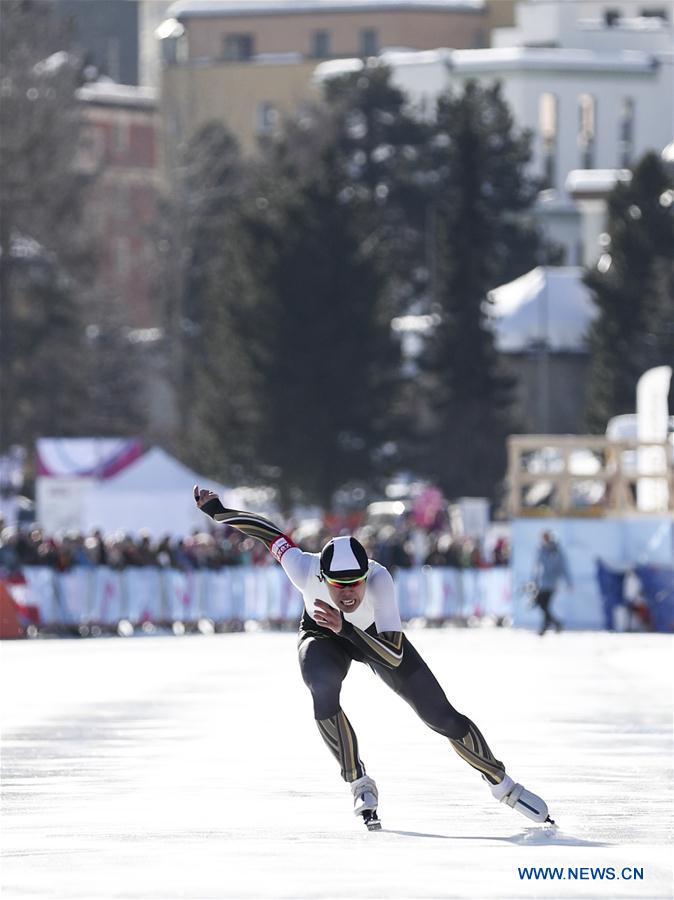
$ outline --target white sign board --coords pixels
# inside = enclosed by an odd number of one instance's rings
[[[36,520],[49,536],[63,530],[82,530],[85,526],[85,514],[87,499],[95,484],[96,479],[81,477],[53,477],[39,476],[36,480]]]

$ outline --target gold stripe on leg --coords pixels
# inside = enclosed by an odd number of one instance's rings
[[[328,719],[322,720],[324,726],[326,730],[331,736],[333,740],[338,741],[339,739],[336,722],[337,716]]]
[[[339,730],[344,759],[344,776],[347,781],[353,781],[357,777],[355,774],[355,762],[353,744],[348,721],[341,710],[337,715],[337,726]]]
[[[321,721],[317,721],[317,725],[324,741],[328,746],[335,756],[339,754],[339,746],[337,740],[331,736],[328,730],[325,726],[325,720]]]
[[[338,718],[341,722],[345,733],[348,747],[348,759],[350,764],[347,768],[347,772],[345,776],[348,781],[353,781],[362,776],[366,772],[358,753],[358,742],[354,731],[346,715],[340,710],[338,714]]]
[[[505,768],[502,762],[496,759],[480,731],[473,723],[469,721],[467,734],[462,739],[450,739],[450,743],[456,752],[471,766],[486,775],[489,781],[493,783],[499,783],[505,775]]]
[[[471,752],[462,742],[454,739],[450,739],[450,743],[459,756],[465,760],[472,767],[488,776],[489,780],[496,784],[501,781],[504,775],[504,767],[497,761],[493,764]]]
[[[339,764],[343,778],[349,782],[356,780],[365,773],[365,769],[359,757],[357,739],[354,731],[348,719],[341,709],[336,715],[330,718],[316,721],[319,731],[326,745]]]

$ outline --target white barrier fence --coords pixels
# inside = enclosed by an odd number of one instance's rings
[[[224,568],[220,570],[183,572],[157,568],[114,570],[104,567],[74,569],[66,574],[44,567],[24,568],[25,586],[13,585],[12,593],[23,608],[31,608],[39,626],[46,628],[93,626],[114,627],[124,619],[132,624],[182,622],[188,624],[207,619],[218,625],[249,620],[287,622],[298,620],[302,610],[301,596],[278,566]],[[511,573],[507,568],[472,570],[424,567],[398,571],[395,577],[401,614],[404,620],[422,617],[429,620],[466,619],[476,616],[509,617],[512,613]]]

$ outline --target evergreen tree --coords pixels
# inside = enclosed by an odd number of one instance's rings
[[[81,424],[87,396],[82,344],[84,327],[79,297],[79,279],[85,274],[88,248],[80,217],[88,179],[76,167],[80,133],[76,94],[79,71],[77,61],[60,51],[67,39],[54,27],[51,3],[10,0],[2,3],[0,35],[0,82],[3,91],[0,106],[0,415],[0,450],[15,442],[30,443],[39,432],[72,433]],[[65,399],[67,391],[80,398],[78,405]]]
[[[306,123],[288,127],[285,137],[272,147],[264,180],[258,185],[259,213],[253,224],[261,289],[259,301],[244,322],[244,344],[258,376],[258,406],[262,413],[257,452],[268,473],[276,472],[284,500],[301,498],[328,506],[335,490],[346,483],[369,482],[375,473],[375,450],[385,432],[396,354],[390,335],[390,317],[380,308],[383,289],[381,274],[359,228],[360,218],[354,211],[334,132],[326,119],[321,129],[306,128]]]
[[[345,178],[342,199],[347,199],[360,219],[359,225],[374,261],[379,266],[386,301],[392,316],[407,313],[427,293],[428,277],[425,242],[427,207],[427,182],[423,166],[424,149],[429,135],[429,125],[417,112],[411,109],[405,95],[391,83],[389,69],[376,60],[371,60],[359,71],[328,80],[325,85],[324,97],[335,143],[335,151]]]
[[[11,409],[13,433],[19,441],[30,446],[37,437],[47,435],[76,436],[84,431],[90,409],[82,379],[82,371],[86,364],[87,348],[79,311],[66,282],[60,276],[52,261],[39,254],[13,260],[12,284],[15,306],[12,339],[12,382],[14,388]]]
[[[137,437],[144,434],[148,417],[146,406],[148,402],[146,374],[148,364],[146,347],[131,340],[130,329],[122,324],[119,317],[112,311],[100,310],[95,323],[88,324],[85,331],[86,345],[82,358],[83,368],[87,373],[87,392],[80,392],[79,401],[86,413],[84,423],[80,424],[80,434],[115,437]]]
[[[674,182],[655,153],[648,153],[636,165],[630,183],[618,183],[609,197],[607,231],[609,243],[595,268],[585,273],[585,281],[592,291],[598,314],[590,330],[591,363],[589,381],[587,419],[590,430],[603,432],[610,417],[635,411],[636,383],[643,372],[655,366],[674,362]]]
[[[234,323],[239,314],[250,302],[255,262],[251,259],[243,216],[245,192],[248,177],[235,139],[223,125],[214,122],[206,124],[185,147],[179,170],[173,175],[174,193],[166,208],[167,233],[162,236],[170,258],[166,258],[167,294],[173,298],[170,332],[175,351],[174,362],[175,386],[179,398],[180,440],[176,450],[190,463],[207,469],[225,481],[255,472],[250,440],[258,412],[251,393],[252,374]]]
[[[427,164],[433,185],[433,240],[435,264],[432,309],[439,321],[428,339],[424,366],[427,376],[426,388],[431,392],[431,423],[422,433],[417,464],[452,497],[461,494],[494,496],[505,468],[505,439],[512,427],[510,411],[513,382],[501,370],[492,332],[487,325],[488,291],[520,275],[543,261],[542,240],[529,212],[539,186],[524,173],[530,158],[530,135],[515,130],[509,109],[501,95],[500,85],[484,86],[469,81],[462,92],[449,93],[439,99],[434,133],[430,141]]]

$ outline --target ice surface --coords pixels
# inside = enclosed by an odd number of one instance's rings
[[[493,799],[480,777],[364,666],[353,664],[341,701],[357,732],[368,771],[378,782],[383,833],[370,833],[351,814],[351,797],[313,723],[309,694],[300,678],[292,633],[269,633],[4,643],[0,648],[2,697],[3,898],[365,898],[672,898],[672,638],[664,635],[575,633],[539,637],[526,631],[447,629],[409,632],[457,707],[474,720],[512,776],[545,798],[559,827],[539,827]],[[522,881],[517,873],[523,866],[643,868],[644,880]]]

